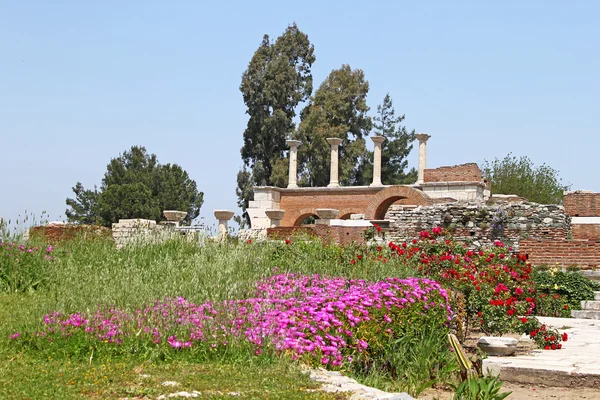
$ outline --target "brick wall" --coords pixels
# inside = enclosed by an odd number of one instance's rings
[[[421,205],[431,204],[431,199],[421,191],[407,186],[393,186],[389,187],[371,187],[317,188],[281,189],[279,209],[286,210],[280,226],[294,226],[297,222],[301,222],[304,217],[316,213],[317,208],[331,208],[339,210],[338,218],[350,214],[365,214],[365,219],[383,219],[387,209],[391,204],[400,200],[404,200],[404,204]]]
[[[466,164],[453,166],[446,166],[433,169],[425,169],[424,174],[424,182],[479,182],[482,180],[482,173],[477,164],[475,163],[470,163]]]
[[[363,234],[367,227],[334,226],[322,225],[307,225],[298,227],[287,227],[267,228],[267,238],[280,240],[291,239],[294,235],[303,234],[320,238],[327,243],[337,243],[343,246],[352,244],[354,242],[360,244],[364,243]]]
[[[593,241],[586,240],[546,239],[522,239],[520,243],[520,254],[528,254],[528,260],[534,265],[554,265],[557,263],[561,266],[567,267],[569,266],[596,267],[600,266],[600,244]]]
[[[563,198],[563,205],[568,215],[572,217],[576,216],[583,217],[589,217],[600,216],[600,193],[596,193],[588,191],[575,191],[573,192],[567,192]]]
[[[600,224],[572,224],[572,235],[573,239],[586,239],[596,241],[600,241]]]
[[[55,244],[59,242],[71,240],[77,237],[85,237],[89,238],[94,237],[111,237],[111,230],[102,226],[88,225],[77,225],[65,224],[63,225],[53,225],[32,227],[29,231],[29,237],[37,237],[49,244]]]

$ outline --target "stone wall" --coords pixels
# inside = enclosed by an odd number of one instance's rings
[[[566,214],[563,207],[556,205],[542,205],[528,202],[514,203],[499,203],[492,205],[487,205],[480,202],[456,202],[445,204],[439,204],[427,207],[419,207],[406,210],[401,206],[393,205],[388,211],[386,218],[390,220],[389,236],[392,241],[403,241],[418,236],[419,232],[440,226],[451,232],[456,239],[470,241],[474,247],[489,245],[497,238],[506,241],[517,251],[522,238],[566,239],[570,232],[570,219]]]
[[[118,223],[112,223],[112,235],[117,248],[122,248],[128,245],[142,245],[163,242],[167,240],[184,234],[193,240],[197,239],[195,230],[182,230],[169,223],[161,224],[157,224],[155,220],[137,219],[120,219]]]

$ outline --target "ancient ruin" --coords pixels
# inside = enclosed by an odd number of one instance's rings
[[[513,249],[527,254],[532,261],[541,264],[577,265],[587,267],[600,266],[600,193],[581,191],[565,192],[564,205],[540,205],[511,194],[491,194],[492,189],[476,163],[427,169],[426,150],[430,134],[416,134],[419,143],[418,178],[413,185],[383,185],[381,178],[381,145],[386,138],[377,135],[371,138],[374,143],[373,180],[369,186],[341,187],[338,180],[338,151],[341,140],[337,138],[327,138],[330,147],[330,183],[325,187],[299,187],[297,181],[297,150],[302,142],[289,139],[289,182],[287,188],[271,187],[254,187],[254,199],[247,210],[251,223],[251,229],[243,233],[249,237],[287,237],[299,231],[327,238],[343,244],[362,241],[365,229],[377,224],[384,228],[388,240],[401,241],[418,235],[420,231],[442,226],[458,238],[467,241],[474,247],[490,245],[499,238],[509,242]],[[303,225],[308,217],[314,217],[315,224]]]

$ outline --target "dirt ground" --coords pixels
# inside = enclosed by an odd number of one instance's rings
[[[534,386],[504,382],[502,386],[502,392],[509,391],[513,393],[506,400],[524,400],[528,399],[547,400],[565,400],[600,399],[600,388],[596,389],[582,388],[570,388],[552,387]],[[422,400],[448,400],[452,399],[453,393],[447,391],[433,390],[428,390],[417,399]]]

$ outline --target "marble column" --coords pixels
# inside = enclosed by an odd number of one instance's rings
[[[327,187],[339,187],[338,175],[339,171],[338,160],[339,149],[339,145],[342,143],[342,139],[338,138],[326,138],[327,142],[331,145],[331,151],[330,174],[330,182]]]
[[[297,154],[298,146],[302,143],[297,140],[287,140],[286,143],[290,147],[289,158],[289,169],[288,188],[297,188]]]
[[[426,168],[426,145],[428,140],[431,136],[427,134],[421,133],[421,134],[414,135],[419,142],[419,154],[418,173],[418,177],[417,184],[421,184],[424,183],[424,171]]]
[[[385,136],[372,136],[371,139],[374,143],[374,150],[373,173],[373,180],[371,186],[382,186],[381,175],[381,164],[382,148],[382,144],[385,140]]]

